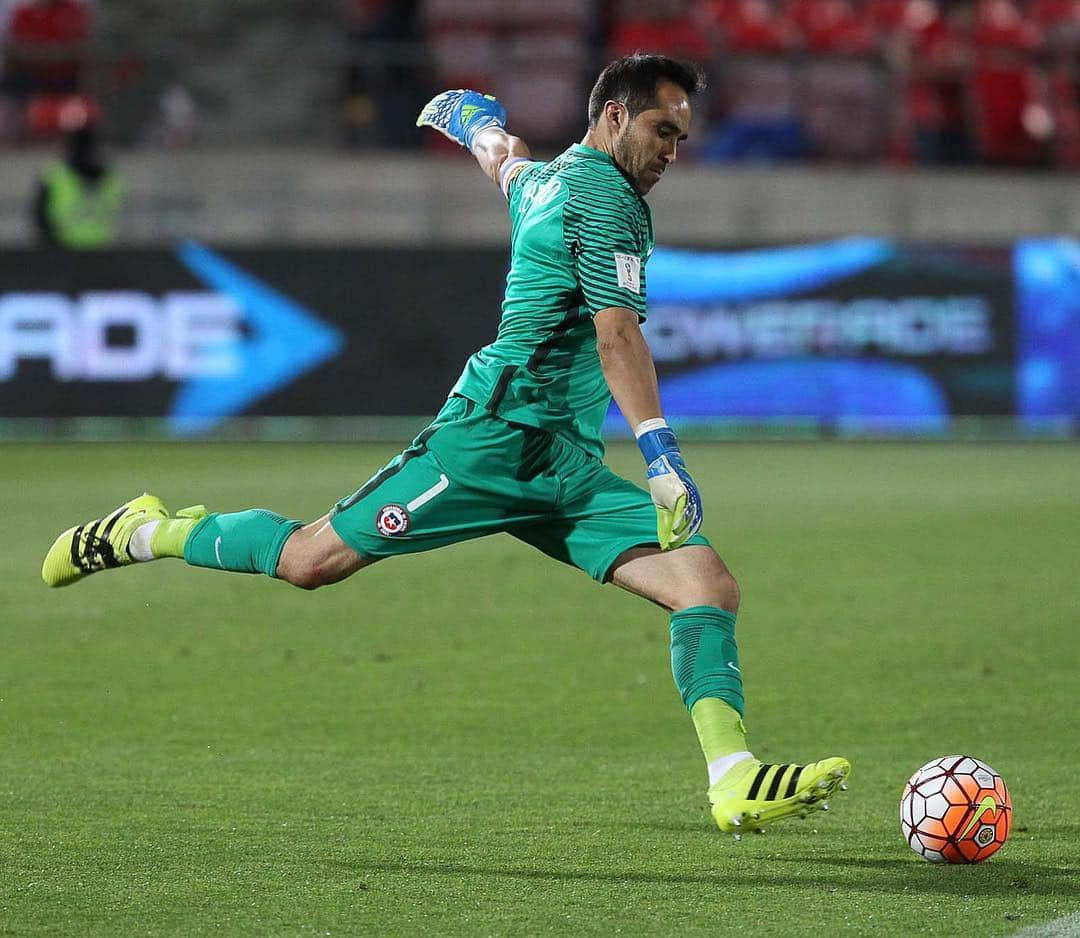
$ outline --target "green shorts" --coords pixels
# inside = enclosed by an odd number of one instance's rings
[[[655,509],[648,492],[612,472],[600,459],[546,431],[502,420],[465,398],[452,396],[432,423],[410,445],[353,494],[337,503],[331,513],[331,524],[340,537],[363,557],[373,560],[431,549],[503,531],[604,582],[618,555],[635,546],[658,546]],[[709,544],[699,533],[688,543]]]

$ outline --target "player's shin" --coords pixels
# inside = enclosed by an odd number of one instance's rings
[[[746,749],[742,716],[744,704],[742,680],[735,637],[735,614],[716,607],[698,606],[673,613],[670,621],[672,670],[677,688],[692,717],[709,770],[711,784],[735,764],[752,756]]]
[[[280,556],[286,541],[302,524],[265,509],[251,509],[243,512],[223,514],[210,514],[199,521],[187,536],[183,545],[183,558],[191,565],[238,572],[262,573],[275,578]]]

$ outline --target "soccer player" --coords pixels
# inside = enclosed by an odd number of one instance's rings
[[[170,516],[158,498],[147,494],[59,536],[44,560],[43,579],[51,586],[65,586],[100,570],[166,557],[182,558],[191,566],[268,575],[309,590],[339,581],[376,561],[503,531],[594,577],[651,600],[670,612],[671,660],[674,680],[692,719],[707,763],[712,814],[721,829],[732,833],[826,806],[851,770],[848,761],[835,757],[807,764],[763,764],[748,751],[742,717],[745,698],[734,632],[740,593],[731,572],[701,533],[702,500],[661,409],[654,363],[639,325],[646,317],[646,264],[654,242],[647,196],[674,162],[691,125],[691,97],[705,86],[699,68],[661,56],[639,53],[616,60],[604,68],[590,94],[585,138],[549,162],[533,161],[524,141],[507,133],[505,109],[494,97],[466,90],[444,91],[423,108],[417,123],[438,130],[470,151],[507,200],[512,223],[511,263],[497,338],[470,358],[441,411],[404,451],[321,518],[307,525],[264,509],[212,514],[200,505]],[[633,429],[645,461],[648,491],[616,475],[604,464],[601,425],[613,396]]]

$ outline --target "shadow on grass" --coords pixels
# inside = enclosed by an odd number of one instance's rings
[[[986,896],[1016,897],[1021,896],[1075,895],[1074,888],[1058,879],[1076,875],[1076,868],[1061,868],[997,859],[982,866],[933,866],[915,860],[802,857],[778,858],[748,858],[739,871],[714,871],[697,873],[654,871],[619,871],[520,868],[446,862],[356,863],[354,870],[424,876],[471,876],[558,882],[669,885],[745,886],[750,887],[776,886],[886,894],[939,894],[971,897]],[[813,868],[803,876],[776,872],[776,862],[801,863]],[[761,873],[748,873],[745,867],[751,863],[762,865]],[[844,868],[850,872],[822,871],[828,866]]]

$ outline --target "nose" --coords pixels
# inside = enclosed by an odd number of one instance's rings
[[[677,149],[678,143],[674,140],[665,143],[665,146],[661,153],[661,158],[664,160],[665,164],[670,164],[675,162],[677,158]]]

